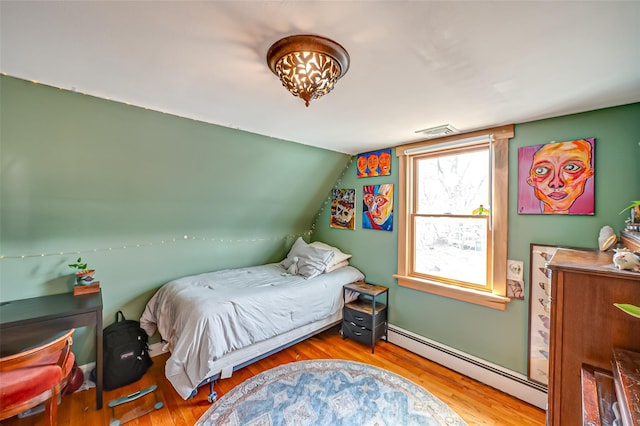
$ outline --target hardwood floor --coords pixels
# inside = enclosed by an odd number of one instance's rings
[[[249,377],[281,364],[308,359],[344,359],[367,363],[392,371],[424,387],[452,408],[470,425],[540,426],[545,424],[545,412],[477,381],[461,375],[392,344],[382,341],[377,344],[374,355],[367,346],[348,340],[343,340],[336,327],[235,372],[231,378],[218,381],[214,389],[221,396]],[[191,425],[211,406],[207,400],[209,386],[203,386],[194,398],[186,401],[181,399],[164,376],[164,363],[169,355],[163,354],[153,358],[154,364],[141,380],[131,385],[104,393],[104,408],[98,412],[95,408],[95,389],[87,390],[64,397],[58,411],[58,425],[108,425],[111,420],[112,410],[106,405],[113,399],[127,395],[154,384],[158,385],[158,397],[164,403],[164,407],[125,424],[132,426]],[[14,418],[4,421],[2,425],[20,426],[27,425],[41,426],[46,424],[43,413],[23,419]],[[152,405],[153,397],[144,397],[137,401],[145,405]],[[122,416],[123,405],[116,416]]]

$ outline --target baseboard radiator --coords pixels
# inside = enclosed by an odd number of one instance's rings
[[[547,390],[545,386],[529,380],[523,375],[457,350],[390,324],[388,330],[388,337],[390,342],[466,376],[470,377],[492,387],[500,390],[512,396],[542,409],[547,409]]]

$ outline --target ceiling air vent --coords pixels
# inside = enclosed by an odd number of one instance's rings
[[[444,124],[446,125],[442,125],[430,128],[415,131],[415,133],[419,133],[424,134],[428,138],[432,138],[446,136],[454,134],[459,133],[459,130],[448,124]]]

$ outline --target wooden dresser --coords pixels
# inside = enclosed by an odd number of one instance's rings
[[[550,358],[548,424],[554,426],[565,426],[582,425],[582,396],[581,377],[583,363],[610,372],[613,347],[640,352],[640,319],[627,314],[615,307],[612,303],[625,303],[640,304],[640,273],[616,270],[612,262],[612,253],[584,250],[558,249],[547,266],[552,270]]]

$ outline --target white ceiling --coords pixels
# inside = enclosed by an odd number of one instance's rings
[[[0,71],[8,75],[220,125],[351,154],[426,139],[415,131],[448,123],[461,131],[529,121],[640,101],[640,1],[176,1],[0,1]],[[330,94],[312,102],[309,108],[285,90],[266,65],[265,55],[270,45],[284,35],[314,33],[334,39],[349,51],[352,66]]]

